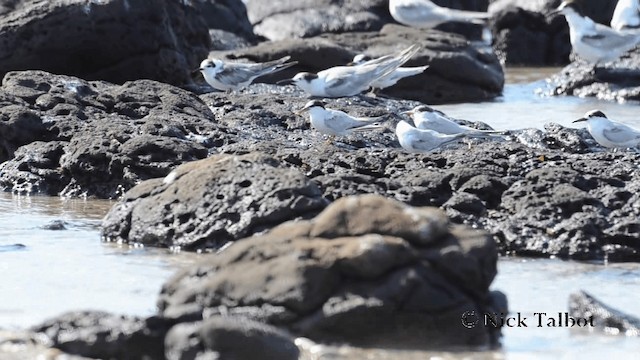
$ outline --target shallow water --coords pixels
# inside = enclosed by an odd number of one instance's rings
[[[584,123],[573,124],[572,121],[581,118],[587,111],[598,109],[604,112],[608,118],[640,128],[640,108],[638,103],[630,102],[622,104],[589,98],[581,98],[569,96],[545,97],[538,95],[542,89],[546,89],[547,84],[545,79],[558,72],[561,68],[513,68],[506,71],[506,84],[502,96],[490,102],[467,104],[439,105],[433,107],[453,117],[467,120],[484,122],[498,130],[509,130],[525,128],[536,128],[543,129],[545,123],[554,122],[567,127],[579,128],[584,127]]]
[[[68,199],[35,196],[23,197],[0,192],[0,328],[25,328],[68,310],[91,309],[145,316],[155,312],[155,300],[161,285],[174,271],[197,258],[194,254],[172,254],[163,250],[100,243],[98,225],[113,203],[107,201]],[[567,311],[568,296],[572,292],[583,289],[613,307],[640,316],[640,264],[599,265],[555,260],[528,260],[504,258],[499,261],[499,273],[492,287],[507,294],[512,312],[531,317],[534,312],[558,313]],[[493,102],[435,106],[451,116],[485,122],[498,129],[509,129],[525,127],[541,127],[549,121],[572,127],[571,121],[582,116],[586,110],[598,108],[614,119],[640,126],[638,104],[620,104],[568,97],[542,98],[535,95],[535,90],[545,85],[543,79],[558,69],[511,69],[507,75],[508,83],[503,97]],[[577,333],[564,328],[532,327],[523,328],[504,328],[503,350],[495,352],[454,354],[360,350],[345,348],[325,348],[326,358],[373,359],[415,359],[436,358],[450,359],[484,358],[530,359],[543,357],[569,359],[601,358],[612,353],[623,357],[640,351],[640,339],[617,336]],[[56,220],[64,221],[66,230],[48,230],[44,227]]]

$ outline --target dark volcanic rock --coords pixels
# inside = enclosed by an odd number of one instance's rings
[[[487,291],[496,273],[497,255],[494,242],[483,233],[459,227],[451,229],[443,213],[433,208],[415,208],[375,195],[339,199],[312,220],[285,223],[265,234],[237,242],[219,254],[208,256],[199,264],[180,273],[164,285],[159,303],[162,314],[169,318],[201,313],[208,316],[222,314],[238,315],[284,327],[296,335],[304,336],[316,341],[339,341],[361,346],[404,348],[434,348],[446,346],[471,346],[496,345],[500,329],[480,326],[469,330],[460,325],[460,315],[466,311],[505,311],[502,297]]]
[[[168,324],[161,319],[152,317],[147,319],[114,315],[109,313],[94,311],[85,311],[83,312],[71,312],[63,314],[34,327],[30,330],[39,333],[43,333],[51,342],[51,346],[62,350],[66,353],[101,359],[164,359],[164,338],[169,328]]]
[[[589,330],[596,330],[604,332],[611,335],[640,336],[640,318],[627,314],[612,308],[603,303],[584,291],[581,291],[576,293],[572,293],[569,298],[569,315],[575,318],[581,318],[592,319]]]
[[[196,0],[189,3],[199,12],[209,29],[215,29],[240,36],[247,40],[255,40],[256,36],[253,32],[253,27],[247,16],[247,10],[243,1],[239,0]],[[212,49],[221,49],[214,43]]]
[[[559,16],[548,20],[544,14],[513,7],[509,7],[491,16],[491,28],[493,35],[493,48],[502,63],[512,65],[540,66],[564,64],[568,63],[571,50],[569,39],[568,27],[565,20]]]
[[[261,323],[238,317],[221,317],[217,316],[198,323],[184,323],[174,326],[168,334],[165,341],[166,360],[199,359],[215,359],[236,360],[253,359],[276,360],[299,360],[299,351],[291,337],[277,328]]]
[[[372,0],[362,1],[346,0],[334,1],[324,0],[320,1],[316,0],[275,0],[273,1],[250,1],[248,5],[248,15],[256,33],[271,40],[280,40],[294,38],[306,38],[329,32],[338,33],[353,31],[373,31],[378,30],[386,23],[392,21],[389,13],[387,0]]]
[[[50,194],[85,195],[104,197],[116,197],[142,180],[164,176],[174,167],[183,162],[207,157],[208,149],[224,142],[225,135],[213,121],[211,111],[193,94],[172,86],[148,80],[143,80],[117,85],[101,82],[88,82],[77,78],[36,71],[8,73],[3,80],[0,97],[17,105],[9,105],[0,111],[13,115],[3,116],[0,129],[4,134],[2,141],[6,153],[0,171],[0,184],[6,189],[17,192],[42,192]]]
[[[636,48],[615,61],[596,66],[582,61],[573,62],[558,73],[549,79],[547,95],[571,95],[583,97],[594,97],[604,100],[621,102],[631,100],[640,100],[640,48]]]
[[[152,79],[174,84],[185,84],[191,82],[189,73],[206,55],[210,44],[208,28],[198,10],[182,1],[153,0],[143,1],[112,0],[96,1],[75,0],[69,1],[45,1],[23,0],[17,8],[0,19],[0,77],[12,70],[38,69],[60,74],[74,75],[89,80],[101,79],[117,83],[138,79]]]
[[[413,44],[420,44],[424,48],[405,65],[410,66],[430,65],[429,69],[419,75],[404,79],[394,86],[382,91],[383,94],[399,98],[416,100],[431,104],[484,100],[493,98],[501,94],[504,83],[504,74],[497,58],[490,48],[471,43],[459,36],[434,30],[414,29],[398,25],[387,25],[379,32],[371,32],[336,34],[328,34],[321,37],[304,40],[286,40],[262,44],[238,51],[212,52],[212,56],[231,59],[238,58],[249,59],[253,61],[265,61],[289,55],[300,64],[286,72],[280,73],[278,79],[291,76],[298,71],[307,71],[316,72],[330,67],[347,63],[358,53],[366,53],[372,56],[380,56],[397,52]]]
[[[298,171],[284,168],[274,159],[257,154],[240,156],[224,155],[214,156],[202,161],[188,163],[177,168],[163,180],[155,179],[143,182],[128,192],[111,210],[103,222],[103,239],[113,241],[192,249],[215,249],[227,243],[275,226],[285,221],[306,215],[313,215],[322,209],[326,203],[319,188]]]
[[[297,38],[306,38],[325,33],[341,33],[361,31],[377,31],[384,25],[394,21],[389,12],[388,5],[388,0],[368,0],[364,1],[348,0],[331,1],[327,0],[315,1],[277,0],[273,1],[251,1],[248,5],[248,12],[250,21],[255,27],[255,32],[271,40],[279,40]],[[460,23],[448,23],[437,26],[439,30],[458,33],[471,39],[479,39],[482,34],[482,26]],[[478,11],[486,11],[488,6],[488,0],[435,0],[438,5],[459,9]]]

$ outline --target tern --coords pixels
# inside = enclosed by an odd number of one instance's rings
[[[387,75],[380,78],[372,82],[370,85],[373,89],[382,89],[393,86],[400,80],[404,78],[417,75],[425,71],[430,66],[426,65],[427,66],[411,67],[400,67]],[[373,59],[365,54],[357,54],[351,62],[355,65],[362,65],[375,64],[385,57]]]
[[[206,59],[202,61],[199,68],[206,82],[214,88],[220,90],[225,91],[238,90],[248,86],[258,77],[283,70],[297,64],[297,61],[286,62],[290,59],[290,56],[286,56],[277,60],[261,63],[243,63],[225,62],[219,59]]]
[[[580,57],[589,62],[596,64],[603,62],[615,60],[627,52],[635,47],[640,39],[640,34],[626,33],[620,33],[611,28],[604,25],[598,24],[588,17],[584,16],[581,6],[573,0],[565,0],[553,13],[559,13],[564,15],[568,23],[570,31],[570,42],[575,53]]]
[[[631,148],[640,146],[640,131],[629,126],[611,120],[601,111],[597,110],[593,110],[586,113],[584,117],[574,121],[572,123],[583,122],[587,122],[587,128],[592,137],[596,140],[597,143],[604,147],[617,149],[618,148]]]
[[[446,22],[464,22],[478,24],[484,24],[489,17],[489,14],[485,12],[476,12],[452,9],[439,6],[428,0],[389,0],[389,10],[393,18],[400,23],[411,27],[420,28],[432,28]]]
[[[390,74],[407,61],[420,49],[420,45],[413,45],[396,55],[383,57],[379,62],[369,64],[365,64],[357,66],[339,66],[330,68],[319,72],[315,74],[305,72],[296,74],[289,82],[295,84],[312,96],[333,98],[357,95],[370,88],[372,83],[380,78]]]
[[[461,133],[452,135],[448,134],[444,134],[431,130],[419,129],[409,124],[409,123],[401,119],[396,126],[396,135],[402,148],[409,152],[416,153],[425,153],[436,149],[444,145],[463,139],[466,135]]]
[[[362,118],[354,117],[342,111],[331,109],[327,109],[324,102],[319,100],[313,100],[306,103],[304,107],[295,113],[299,114],[307,110],[309,112],[311,125],[320,132],[332,136],[347,136],[355,132],[364,131],[368,131],[374,129],[383,128],[379,123],[382,117],[370,117]]]
[[[640,30],[640,0],[618,0],[611,22],[611,27],[618,31],[633,31]]]
[[[502,133],[499,131],[474,129],[457,123],[451,118],[442,112],[425,105],[419,105],[409,111],[402,112],[402,114],[410,115],[416,127],[420,129],[432,130],[443,134],[447,134],[451,135],[455,134],[476,135],[481,136],[479,135],[489,136]]]

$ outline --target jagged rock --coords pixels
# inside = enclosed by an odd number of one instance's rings
[[[232,360],[253,359],[276,360],[299,360],[299,351],[291,337],[283,331],[271,326],[243,318],[225,317],[213,317],[201,322],[193,323],[184,323],[174,326],[167,335],[165,341],[166,360],[197,359],[219,359]]]
[[[164,176],[175,166],[186,161],[204,158],[208,155],[208,149],[224,142],[225,135],[211,120],[211,111],[194,95],[178,88],[148,80],[141,80],[118,85],[101,82],[88,82],[77,78],[36,71],[10,72],[3,80],[0,96],[13,104],[0,110],[10,115],[1,122],[0,131],[3,135],[1,147],[6,154],[2,161],[10,160],[0,166],[0,183],[5,189],[17,192],[96,196],[101,197],[115,197],[132,187],[141,180]]]
[[[451,229],[443,213],[433,208],[415,208],[375,195],[340,198],[312,220],[285,223],[264,234],[239,241],[218,254],[209,256],[200,263],[178,274],[164,285],[159,302],[161,313],[168,318],[180,318],[189,314],[202,313],[208,316],[223,314],[242,316],[289,329],[295,335],[304,336],[316,341],[341,341],[359,346],[436,348],[446,346],[471,346],[496,344],[500,329],[481,326],[469,329],[460,326],[460,315],[466,311],[504,311],[504,297],[489,292],[488,288],[496,273],[497,256],[494,241],[483,233],[459,227]]]
[[[569,315],[575,318],[588,319],[589,323],[588,330],[592,331],[595,330],[603,332],[610,335],[640,336],[640,318],[625,313],[610,307],[584,291],[580,291],[569,296]]]
[[[414,29],[398,25],[389,24],[377,33],[366,32],[337,34],[327,34],[320,37],[304,40],[287,40],[265,43],[238,51],[213,52],[211,56],[232,59],[248,59],[261,62],[289,55],[300,64],[267,80],[274,81],[293,76],[297,71],[308,71],[315,72],[351,61],[356,53],[366,53],[372,56],[380,56],[397,52],[413,44],[419,44],[424,47],[405,65],[410,66],[431,65],[424,73],[404,79],[394,86],[382,91],[382,94],[398,98],[415,100],[430,104],[484,100],[493,98],[501,94],[504,83],[504,74],[497,58],[490,48],[470,43],[460,36],[433,30]]]
[[[272,158],[256,154],[240,156],[221,155],[180,166],[164,179],[154,179],[143,182],[131,190],[112,208],[103,221],[103,238],[112,241],[171,247],[175,246],[187,249],[215,249],[231,241],[237,240],[294,218],[317,213],[326,205],[319,188],[298,171],[285,168]]]
[[[547,95],[570,95],[582,97],[595,97],[602,100],[621,102],[632,100],[640,100],[640,48],[636,48],[614,61],[597,65],[587,63],[583,61],[575,61],[550,78],[548,82]]]

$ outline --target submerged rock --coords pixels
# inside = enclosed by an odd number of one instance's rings
[[[587,330],[594,331],[599,331],[611,335],[640,336],[640,318],[633,316],[612,308],[603,303],[591,295],[583,291],[572,293],[569,298],[569,315],[576,318],[590,319],[590,326]]]
[[[208,256],[200,263],[180,273],[164,285],[159,302],[162,316],[177,319],[201,314],[205,317],[219,315],[237,315],[287,328],[295,335],[307,337],[315,341],[344,342],[354,345],[399,348],[435,348],[453,346],[476,346],[497,345],[500,329],[481,326],[466,328],[460,325],[461,313],[506,312],[503,296],[488,291],[496,272],[497,255],[494,241],[483,233],[462,227],[450,229],[445,214],[433,208],[415,208],[375,195],[339,199],[312,220],[285,223],[264,234],[241,240],[218,254]]]

